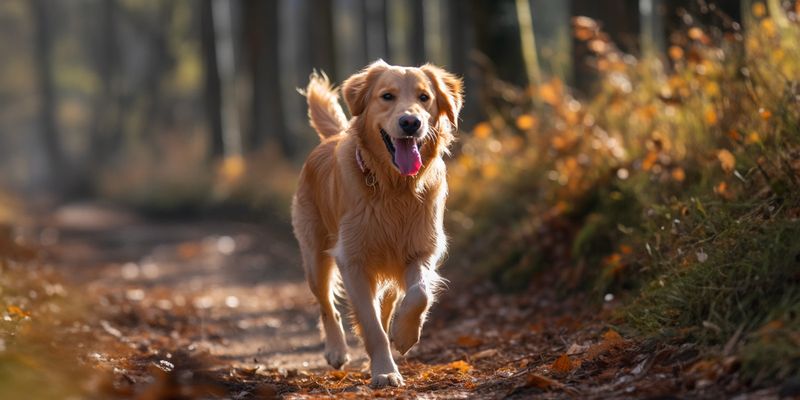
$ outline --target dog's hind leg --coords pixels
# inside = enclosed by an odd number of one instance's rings
[[[320,250],[301,245],[305,267],[307,281],[312,292],[317,299],[320,306],[321,322],[325,339],[325,357],[329,365],[336,369],[340,368],[349,361],[346,342],[340,314],[335,307],[333,285],[333,274],[335,266],[332,256]]]
[[[384,331],[388,334],[389,332],[391,319],[393,314],[398,296],[398,290],[395,286],[391,285],[385,288],[382,294],[380,306],[381,312],[381,321]]]

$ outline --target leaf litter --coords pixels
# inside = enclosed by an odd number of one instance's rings
[[[541,398],[618,398],[678,395],[693,397],[722,397],[743,387],[735,378],[737,360],[702,357],[694,348],[676,344],[644,342],[623,335],[612,327],[613,307],[606,304],[592,305],[579,295],[563,299],[546,281],[522,294],[500,294],[488,283],[456,281],[435,307],[419,344],[407,356],[396,359],[407,384],[402,388],[370,389],[367,363],[357,341],[350,341],[355,361],[339,372],[324,365],[320,338],[316,326],[316,310],[300,274],[289,275],[281,282],[240,267],[239,247],[209,263],[204,238],[231,227],[215,225],[180,229],[199,235],[144,250],[133,259],[108,262],[105,255],[117,250],[98,238],[112,236],[114,232],[98,232],[95,237],[61,235],[66,248],[71,240],[88,240],[97,257],[83,260],[64,258],[69,248],[54,249],[51,263],[63,271],[82,270],[72,280],[49,276],[47,285],[61,285],[61,293],[48,299],[76,299],[79,306],[65,306],[57,324],[43,312],[48,301],[21,301],[5,305],[7,315],[16,321],[14,337],[4,335],[0,363],[20,344],[62,343],[55,362],[52,354],[22,353],[10,364],[51,376],[67,376],[61,382],[75,382],[67,392],[111,398],[161,399],[166,398],[416,398]],[[254,249],[244,255],[270,261],[267,268],[277,270],[297,261],[285,237],[276,236],[279,248]],[[146,261],[158,263],[159,274],[122,276],[125,263]],[[71,359],[80,366],[69,372],[57,367]],[[163,227],[144,225],[154,235],[163,235]],[[171,275],[195,284],[174,284]],[[231,295],[237,298],[237,307],[229,307]],[[126,294],[133,290],[142,292],[133,299]],[[12,393],[10,388],[0,386],[0,393]]]

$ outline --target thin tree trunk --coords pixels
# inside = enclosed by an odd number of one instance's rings
[[[427,44],[426,32],[424,0],[411,0],[409,6],[410,11],[409,18],[406,22],[405,28],[409,35],[408,42],[411,65],[423,65],[427,60],[426,50]]]
[[[212,18],[216,40],[215,47],[217,67],[221,84],[221,94],[222,132],[224,155],[228,157],[242,155],[241,133],[237,107],[235,52],[233,38],[233,27],[232,4],[230,0],[213,0],[212,7]]]
[[[312,67],[322,70],[335,81],[339,78],[336,69],[336,43],[333,26],[333,11],[332,0],[312,0],[307,8],[308,16],[308,27],[310,35],[309,51],[311,52],[311,60]]]
[[[202,0],[201,5],[201,39],[203,50],[203,61],[205,72],[205,90],[206,112],[208,119],[210,139],[210,155],[213,157],[220,157],[224,155],[224,144],[222,126],[222,114],[221,85],[217,63],[216,38],[213,17],[213,0]]]
[[[31,0],[30,5],[34,20],[35,38],[35,64],[39,95],[40,135],[40,139],[43,146],[46,159],[47,179],[49,183],[57,185],[57,189],[64,189],[63,180],[57,177],[65,173],[66,160],[63,153],[63,149],[55,118],[56,97],[53,79],[52,40],[51,22],[47,11],[53,6],[48,0]]]
[[[363,12],[364,40],[366,48],[367,61],[370,62],[380,58],[388,59],[389,39],[387,29],[388,25],[387,20],[387,7],[386,0],[363,0]]]
[[[665,39],[663,22],[664,18],[662,7],[661,0],[640,0],[639,3],[641,34],[640,32],[642,53],[646,58],[659,57],[665,53]]]
[[[527,80],[529,85],[539,85],[542,80],[538,57],[531,12],[529,0],[516,0],[516,10],[519,27],[522,54],[525,65]]]
[[[249,49],[253,91],[251,112],[252,124],[248,144],[250,149],[256,149],[263,145],[268,135],[274,135],[283,154],[290,158],[296,154],[296,146],[285,122],[280,86],[280,75],[279,66],[277,62],[281,37],[279,26],[279,5],[277,1],[247,0],[246,6],[247,44]]]

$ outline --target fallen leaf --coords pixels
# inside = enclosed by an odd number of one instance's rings
[[[612,343],[618,343],[624,341],[624,338],[616,331],[612,329],[609,329],[609,330],[605,332],[602,336],[602,337],[605,342]]]
[[[467,373],[472,370],[472,366],[468,363],[462,360],[458,360],[450,363],[446,365],[447,370],[448,369],[452,369],[459,373]]]
[[[498,354],[498,350],[496,349],[487,349],[476,353],[471,356],[471,359],[476,360],[492,357]]]
[[[576,366],[571,360],[567,354],[563,354],[554,361],[551,367],[552,371],[557,373],[564,374],[571,372]]]
[[[30,317],[30,314],[19,307],[14,305],[10,305],[6,308],[10,315],[11,314],[16,316],[20,318],[23,318]]]
[[[563,384],[553,379],[534,373],[530,373],[526,379],[525,386],[530,387],[534,387],[544,391],[550,391],[560,389],[564,387]]]
[[[483,342],[481,339],[474,336],[468,335],[464,335],[459,337],[456,341],[457,344],[462,347],[467,347],[469,348],[476,347],[482,344]]]

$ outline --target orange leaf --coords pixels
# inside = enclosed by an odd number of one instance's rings
[[[552,371],[558,373],[565,374],[571,372],[576,366],[570,359],[566,354],[562,354],[559,358],[555,360],[551,367]]]
[[[453,369],[457,372],[462,373],[468,373],[472,368],[472,366],[466,362],[462,360],[458,360],[447,364],[447,368],[449,369]]]
[[[459,346],[471,348],[472,347],[476,347],[482,344],[483,342],[482,340],[474,336],[464,335],[457,338],[456,342]]]
[[[725,149],[721,149],[717,154],[717,158],[719,159],[722,169],[726,172],[733,172],[735,165],[735,158],[731,152]]]
[[[658,159],[658,153],[651,150],[645,158],[642,163],[642,169],[646,171],[648,171],[654,166]]]
[[[678,167],[676,167],[671,171],[671,175],[674,180],[678,182],[681,182],[685,180],[685,172],[682,168]]]
[[[516,119],[516,123],[517,127],[521,130],[529,130],[534,128],[536,124],[536,120],[532,115],[523,114]]]
[[[487,122],[481,122],[476,124],[473,130],[473,134],[476,138],[481,139],[485,139],[489,137],[492,132],[491,125]]]
[[[683,58],[684,54],[684,52],[682,48],[677,46],[671,46],[668,52],[670,57],[674,60],[679,60]]]
[[[706,121],[709,125],[714,125],[718,122],[718,118],[717,114],[714,109],[710,108],[708,108],[705,112],[704,116]]]
[[[605,332],[602,336],[602,337],[605,342],[612,343],[619,343],[625,340],[623,338],[616,330],[610,329],[609,330]]]
[[[31,315],[30,314],[19,307],[14,305],[8,305],[7,309],[9,313],[18,317],[21,318],[29,317]]]
[[[543,376],[535,373],[530,373],[527,378],[525,386],[537,388],[544,391],[548,391],[563,388],[564,386],[563,384],[555,380]]]
[[[719,195],[725,197],[727,197],[727,183],[723,181],[718,184],[714,187],[714,192]]]

